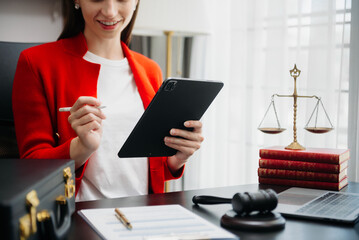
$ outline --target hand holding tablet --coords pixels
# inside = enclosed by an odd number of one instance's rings
[[[169,131],[174,128],[179,129],[189,129],[184,126],[184,122],[191,120],[199,120],[213,101],[223,86],[223,82],[209,81],[205,81],[177,78],[172,78],[165,80],[148,107],[143,114],[120,150],[118,154],[119,157],[147,157],[170,156],[174,155],[177,151],[165,145],[164,140],[165,136],[170,136]]]

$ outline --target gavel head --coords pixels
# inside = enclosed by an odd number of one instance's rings
[[[237,193],[233,196],[232,201],[232,206],[234,211],[238,214],[248,214],[255,211],[264,212],[271,211],[275,209],[278,203],[278,200],[276,192],[275,193],[272,189],[269,189],[265,190],[259,190],[258,192],[252,193],[244,192],[246,193]]]

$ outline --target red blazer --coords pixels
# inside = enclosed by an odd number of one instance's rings
[[[13,109],[17,141],[21,158],[44,159],[70,159],[69,150],[71,140],[77,135],[68,122],[68,114],[58,112],[58,107],[72,106],[80,96],[90,96],[97,97],[97,82],[99,74],[100,65],[88,62],[82,58],[88,50],[85,37],[81,33],[75,37],[41,45],[24,50],[20,55],[14,80],[12,98]],[[122,47],[131,69],[145,109],[148,106],[162,82],[162,75],[159,66],[152,60],[140,54],[130,50],[123,42]],[[162,193],[164,189],[164,182],[181,176],[183,172],[178,176],[173,176],[167,167],[167,158],[149,158],[149,167],[150,177],[149,181],[150,193]],[[76,170],[76,194],[79,188],[88,160],[82,167]]]

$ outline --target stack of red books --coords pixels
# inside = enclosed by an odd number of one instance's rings
[[[312,188],[332,190],[340,190],[348,184],[347,173],[348,162],[350,155],[348,149],[311,148],[307,148],[306,150],[288,150],[281,146],[272,147],[260,149],[259,154],[260,155],[258,173],[259,179],[259,183],[264,184]]]

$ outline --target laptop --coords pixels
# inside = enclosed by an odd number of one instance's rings
[[[335,222],[353,224],[357,222],[359,218],[359,194],[344,192],[338,192],[294,187],[278,194],[278,207],[274,210],[285,216],[298,218],[302,218]]]

